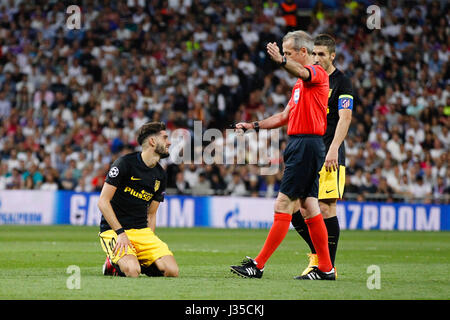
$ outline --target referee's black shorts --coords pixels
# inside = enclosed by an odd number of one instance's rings
[[[300,198],[303,199],[309,197],[318,197],[319,183],[319,172],[323,165],[325,158],[325,147],[322,136],[316,135],[290,135],[289,140],[283,155],[285,166],[280,188],[280,192],[286,195],[292,200]]]

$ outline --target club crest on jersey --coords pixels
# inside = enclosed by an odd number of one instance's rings
[[[343,99],[342,102],[342,108],[347,109],[350,105],[350,99],[346,98],[347,99]]]
[[[353,110],[353,96],[348,94],[344,94],[339,96],[338,107],[339,111],[341,109],[348,109]]]
[[[348,109],[352,110],[353,108],[353,97],[350,95],[341,95],[340,97],[339,95],[338,105],[338,109]]]
[[[159,189],[160,185],[160,181],[158,180],[155,181],[154,190],[155,192]]]
[[[298,87],[296,90],[295,88],[294,95],[294,102],[297,103],[299,99],[300,94],[300,90]]]

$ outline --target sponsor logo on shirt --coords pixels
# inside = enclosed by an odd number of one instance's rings
[[[150,201],[152,198],[153,196],[154,195],[144,190],[141,190],[141,192],[139,192],[130,187],[126,186],[124,190],[125,193],[128,193],[133,196],[139,199],[145,200],[146,201]]]

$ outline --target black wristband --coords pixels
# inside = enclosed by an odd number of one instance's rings
[[[259,126],[259,122],[255,121],[254,123],[253,121],[253,126],[255,131],[258,132],[259,132],[260,127]]]
[[[115,232],[118,236],[119,235],[124,232],[126,231],[122,228],[118,228],[120,229],[115,230]]]
[[[283,67],[284,66],[286,65],[287,61],[286,56],[283,56],[282,59],[282,61],[279,65]]]

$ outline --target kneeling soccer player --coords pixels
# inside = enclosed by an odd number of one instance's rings
[[[103,269],[104,275],[115,275],[131,277],[138,277],[141,273],[151,276],[177,277],[179,272],[178,266],[168,246],[155,235],[156,213],[160,202],[164,200],[164,192],[167,178],[165,172],[158,161],[169,156],[168,149],[170,145],[164,123],[156,122],[151,122],[143,125],[138,131],[137,141],[142,147],[142,151],[128,154],[117,159],[111,167],[101,192],[98,205],[102,215],[100,226],[100,243],[107,256]]]

